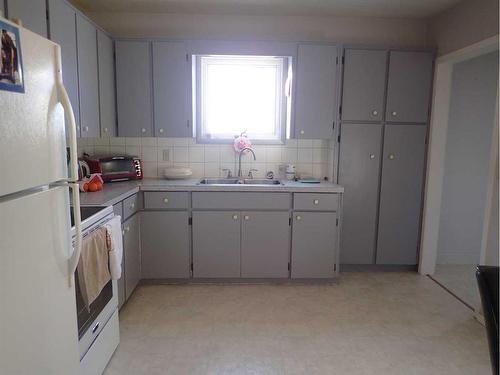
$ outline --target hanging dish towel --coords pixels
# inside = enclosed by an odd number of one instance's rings
[[[122,269],[123,245],[122,235],[121,216],[115,216],[104,225],[107,230],[110,242],[109,261],[109,268],[112,280],[117,280],[121,278],[122,273]]]
[[[107,229],[103,227],[92,232],[83,239],[81,253],[77,269],[79,283],[83,299],[88,309],[92,302],[97,298],[104,287],[111,279],[109,268],[109,243]]]

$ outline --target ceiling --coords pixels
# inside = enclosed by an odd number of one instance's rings
[[[72,0],[76,5],[85,11],[92,12],[118,12],[141,13],[176,13],[199,14],[230,14],[253,15],[321,16],[360,16],[383,17],[424,18],[433,16],[451,7],[461,0]]]

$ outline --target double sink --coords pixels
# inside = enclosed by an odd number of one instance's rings
[[[204,185],[237,185],[241,184],[248,185],[283,185],[279,180],[267,179],[248,179],[226,178],[204,178],[198,183]]]

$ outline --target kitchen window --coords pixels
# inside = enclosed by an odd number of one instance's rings
[[[283,143],[289,131],[290,126],[291,98],[291,86],[292,70],[290,57],[262,56],[198,55],[193,57],[195,79],[193,111],[196,123],[197,137],[198,141],[203,143],[223,143],[232,142],[236,136],[244,132],[254,143]]]

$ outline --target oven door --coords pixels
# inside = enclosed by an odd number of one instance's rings
[[[78,331],[79,339],[80,359],[82,359],[89,349],[92,344],[117,308],[118,307],[117,288],[117,284],[116,280],[109,281],[98,296],[87,309],[82,297],[78,280],[78,276],[75,272],[75,283],[77,311]]]

